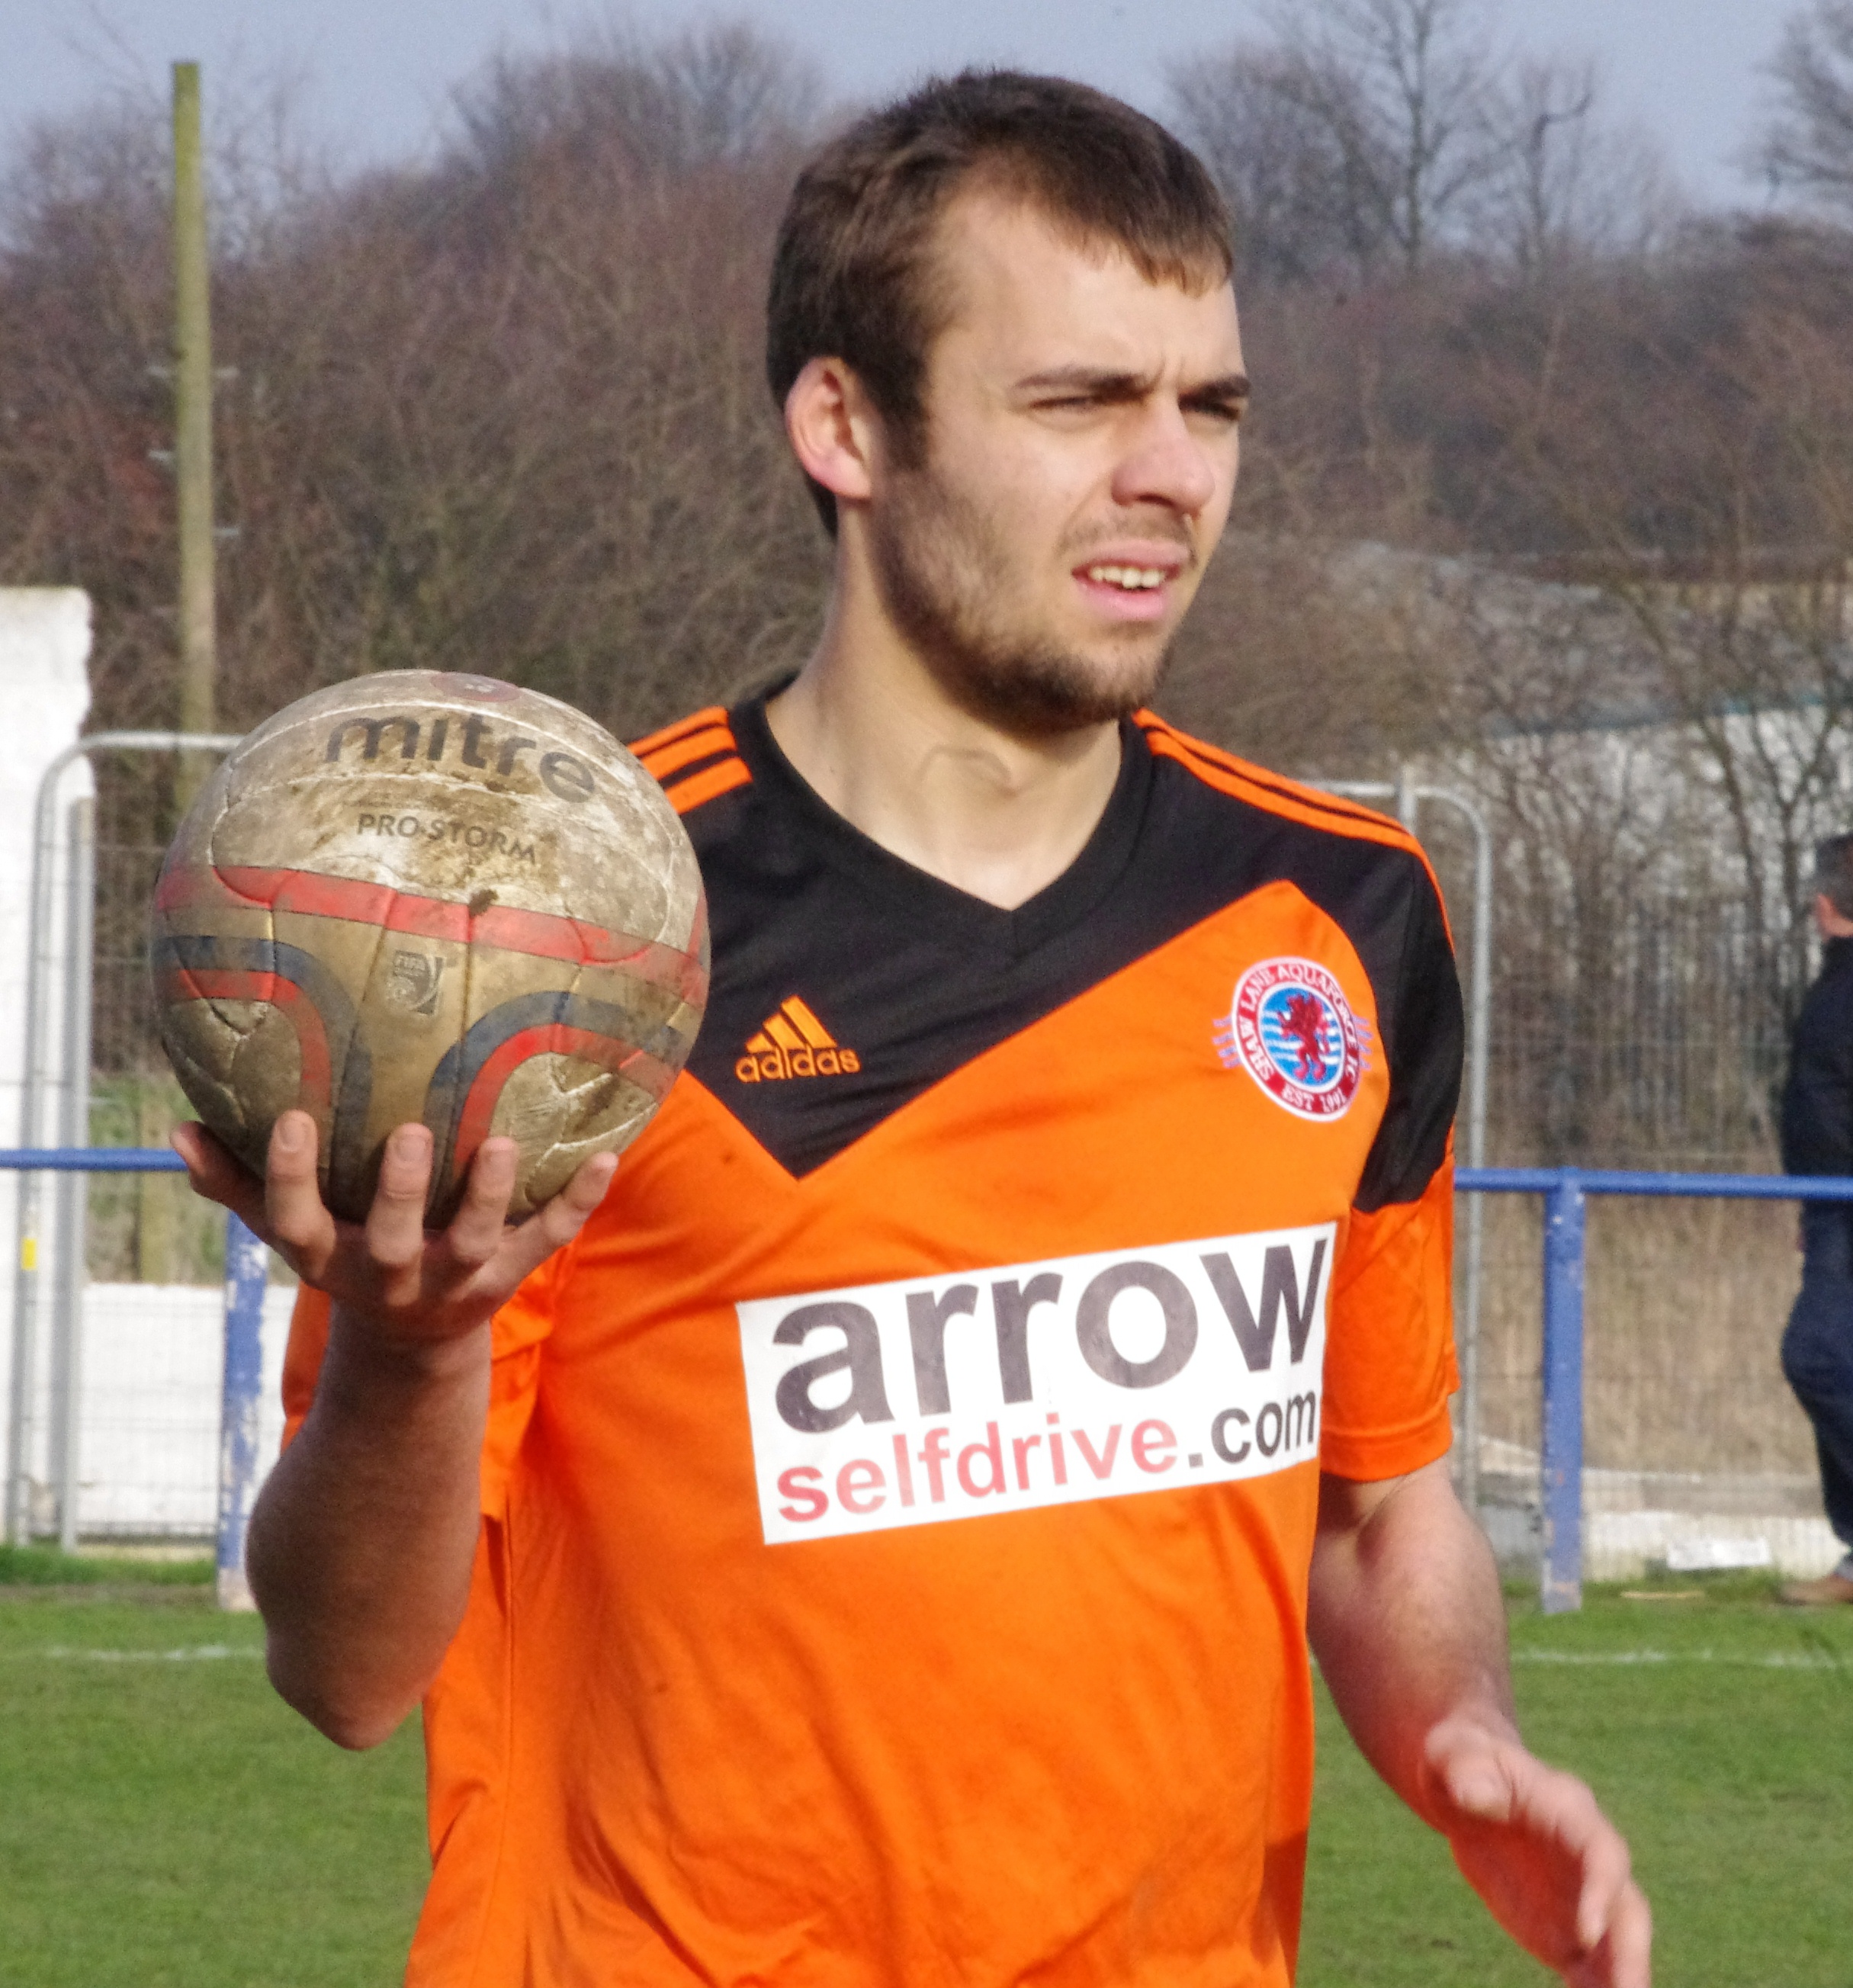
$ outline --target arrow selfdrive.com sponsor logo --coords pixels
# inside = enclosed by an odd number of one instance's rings
[[[1093,1254],[740,1303],[739,1314],[764,1536],[775,1543],[1262,1476],[1317,1457],[1333,1224]]]

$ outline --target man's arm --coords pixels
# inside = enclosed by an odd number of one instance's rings
[[[479,1530],[479,1459],[489,1389],[489,1325],[429,1349],[380,1346],[364,1320],[335,1309],[314,1406],[264,1486],[250,1524],[246,1564],[253,1594],[265,1620],[267,1670],[278,1693],[328,1736],[346,1747],[369,1747],[387,1737],[428,1686],[462,1618]]]
[[[608,1187],[616,1162],[607,1155],[587,1161],[562,1193],[516,1228],[504,1224],[517,1160],[512,1141],[488,1140],[478,1151],[457,1217],[441,1234],[422,1226],[432,1141],[424,1126],[401,1126],[389,1138],[376,1196],[364,1227],[334,1221],[317,1191],[314,1121],[294,1111],[280,1117],[272,1138],[265,1182],[257,1183],[199,1126],[181,1127],[174,1137],[198,1192],[233,1209],[309,1283],[333,1297],[328,1347],[313,1406],[259,1496],[248,1542],[249,1578],[265,1621],[269,1673],[282,1696],[344,1746],[367,1746],[385,1739],[424,1694],[463,1617],[479,1529],[479,1459],[489,1398],[491,1317],[533,1270],[577,1232]]]
[[[1780,1117],[1781,1158],[1784,1170],[1794,1174],[1844,1174],[1853,1170],[1853,975],[1844,975],[1811,991],[1791,1038],[1790,1069],[1783,1093]]]
[[[1504,1613],[1494,1564],[1484,1539],[1456,1500],[1442,1462],[1402,1478],[1373,1484],[1324,1476],[1310,1595],[1309,1633],[1327,1685],[1358,1746],[1392,1790],[1449,1840],[1459,1866],[1507,1932],[1576,1988],[1647,1988],[1651,1916],[1632,1878],[1627,1847],[1583,1783],[1536,1760],[1522,1745],[1510,1694]]]

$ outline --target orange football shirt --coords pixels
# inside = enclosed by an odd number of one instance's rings
[[[702,857],[715,935],[715,989],[696,1053],[587,1227],[499,1316],[480,1548],[468,1614],[425,1706],[434,1875],[407,1977],[418,1988],[1274,1988],[1293,1974],[1314,1734],[1304,1618],[1319,1469],[1376,1479],[1432,1462],[1449,1445],[1451,1124],[1460,1067],[1461,1006],[1438,894],[1416,846],[1391,823],[1253,769],[1141,715],[1101,827],[1070,872],[1014,913],[982,904],[891,857],[830,813],[782,759],[757,703],[702,713],[638,749],[681,810]],[[285,1387],[296,1422],[311,1399],[326,1314],[313,1293],[299,1304]]]

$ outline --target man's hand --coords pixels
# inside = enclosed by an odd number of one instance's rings
[[[1429,1737],[1422,1765],[1423,1804],[1431,1821],[1446,1835],[1459,1868],[1507,1934],[1574,1988],[1648,1988],[1651,1917],[1645,1898],[1632,1881],[1628,1847],[1581,1780],[1540,1763],[1513,1737],[1465,1718],[1439,1725]]]
[[[1309,1594],[1309,1630],[1325,1681],[1354,1740],[1383,1778],[1409,1805],[1447,1836],[1459,1866],[1505,1930],[1574,1988],[1648,1988],[1651,1922],[1645,1901],[1631,1880],[1627,1847],[1583,1783],[1536,1760],[1520,1742],[1510,1693],[1505,1615],[1495,1567],[1484,1537],[1454,1497],[1444,1459],[1401,1478],[1372,1483],[1324,1476]]]
[[[309,1284],[329,1293],[339,1306],[365,1320],[378,1341],[407,1347],[460,1338],[485,1323],[546,1256],[573,1238],[603,1198],[617,1167],[614,1156],[603,1154],[585,1161],[564,1190],[517,1227],[505,1223],[519,1156],[513,1140],[489,1138],[473,1160],[461,1208],[444,1232],[427,1231],[422,1222],[432,1159],[432,1136],[423,1124],[401,1124],[388,1138],[374,1199],[364,1226],[336,1221],[322,1202],[318,1185],[316,1125],[308,1113],[296,1109],[281,1114],[271,1134],[265,1181],[259,1183],[202,1125],[182,1124],[172,1136],[198,1192],[233,1210]]]
[[[374,1199],[363,1225],[336,1221],[323,1203],[317,1184],[316,1124],[306,1112],[289,1111],[272,1131],[265,1181],[259,1184],[201,1126],[182,1126],[174,1135],[198,1191],[233,1209],[309,1283],[334,1300],[314,1406],[260,1493],[248,1542],[247,1569],[266,1625],[269,1672],[279,1692],[340,1744],[368,1746],[388,1735],[429,1685],[465,1614],[482,1527],[480,1461],[492,1387],[492,1317],[549,1254],[576,1236],[610,1184],[616,1161],[608,1155],[587,1160],[563,1192],[517,1227],[505,1222],[518,1156],[512,1141],[487,1140],[475,1156],[458,1213],[441,1233],[423,1226],[433,1141],[423,1125],[401,1125],[389,1137]]]

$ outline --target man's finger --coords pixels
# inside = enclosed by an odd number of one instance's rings
[[[525,1264],[522,1276],[574,1237],[603,1199],[616,1173],[617,1161],[614,1154],[595,1155],[582,1163],[565,1188],[521,1225],[510,1241],[518,1264]]]
[[[1583,1848],[1583,1881],[1576,1919],[1578,1942],[1586,1950],[1595,1947],[1611,1926],[1619,1901],[1632,1887],[1631,1862],[1626,1846],[1618,1833],[1604,1824]]]
[[[1625,1889],[1610,1922],[1608,1935],[1613,1959],[1611,1973],[1612,1988],[1651,1988],[1652,1912],[1646,1898],[1638,1886],[1631,1881]]]
[[[485,1140],[471,1162],[462,1202],[445,1235],[451,1256],[462,1266],[473,1270],[490,1261],[502,1245],[509,1203],[513,1189],[519,1161],[519,1148],[513,1139],[499,1137]]]
[[[292,1258],[299,1273],[313,1281],[334,1244],[334,1226],[320,1192],[316,1164],[318,1136],[315,1120],[306,1111],[292,1109],[281,1114],[272,1128],[267,1152],[265,1205],[270,1236]]]
[[[421,1124],[407,1123],[397,1127],[387,1138],[376,1189],[365,1225],[369,1253],[377,1263],[401,1271],[421,1261],[426,1242],[424,1218],[431,1173],[433,1142],[429,1129]]]
[[[1594,1949],[1564,1969],[1561,1976],[1567,1988],[1651,1988],[1652,1916],[1647,1900],[1632,1882],[1617,1899],[1608,1930]]]
[[[170,1134],[170,1144],[187,1165],[190,1183],[196,1193],[232,1210],[254,1231],[269,1239],[263,1186],[205,1125],[188,1121],[174,1127]]]
[[[618,1164],[617,1155],[607,1153],[593,1155],[582,1163],[562,1192],[538,1212],[551,1249],[571,1239],[601,1203],[613,1181]]]

